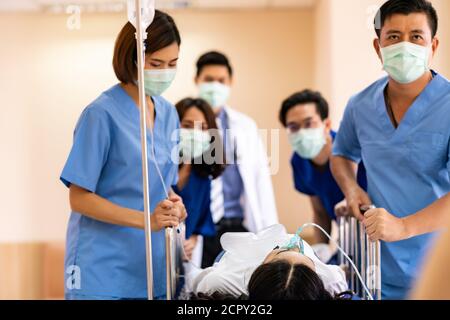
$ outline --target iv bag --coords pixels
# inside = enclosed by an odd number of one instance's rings
[[[153,21],[155,14],[155,0],[141,0],[142,20],[142,29],[145,31],[150,25]],[[128,12],[128,20],[132,23],[135,28],[137,28],[136,15],[136,0],[128,0],[127,6]]]

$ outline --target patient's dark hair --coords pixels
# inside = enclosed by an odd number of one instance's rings
[[[215,292],[211,294],[197,293],[199,294],[191,294],[190,299],[190,300],[197,301],[225,301],[242,300],[246,300],[247,296],[243,295],[239,297],[229,294],[224,294],[219,292]]]
[[[319,277],[316,272],[307,266],[300,264],[292,264],[286,261],[279,261],[263,264],[256,269],[251,278],[248,286],[249,300],[260,300],[264,301],[271,300],[334,300],[333,296],[325,289],[323,282]]]
[[[190,295],[190,300],[220,300],[224,301],[231,300],[240,300],[267,301],[271,300],[280,301],[284,300],[315,301],[344,300],[350,300],[354,294],[349,291],[338,294],[334,297],[326,290],[323,282],[317,274],[317,273],[307,266],[302,264],[292,264],[286,261],[281,260],[276,262],[266,263],[261,265],[256,269],[252,275],[248,285],[248,296],[244,295],[238,297],[228,294],[217,292],[210,294],[199,293]]]

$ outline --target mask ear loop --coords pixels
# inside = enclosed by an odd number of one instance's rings
[[[367,294],[369,298],[369,300],[374,300],[373,296],[371,295],[369,290],[363,280],[356,266],[352,260],[343,250],[335,240],[320,226],[316,224],[312,223],[306,223],[308,224],[304,224],[301,228],[300,227],[298,232],[302,232],[303,229],[307,227],[314,227],[318,228],[321,232],[325,234],[329,240],[333,242],[341,253],[347,259],[354,270],[359,280]]]

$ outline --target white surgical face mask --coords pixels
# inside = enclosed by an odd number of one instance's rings
[[[381,54],[382,54],[384,70],[398,83],[405,84],[411,83],[417,80],[429,70],[429,60],[431,48],[418,45],[408,42],[402,42],[381,49]]]
[[[289,140],[291,145],[296,153],[302,158],[311,160],[318,156],[321,151],[326,143],[326,139],[323,126],[318,128],[306,129],[302,129],[295,133],[289,134]]]
[[[210,104],[215,109],[222,107],[226,104],[229,98],[231,90],[229,86],[222,84],[219,82],[208,82],[206,83],[202,83],[199,87],[199,96]]]
[[[159,96],[163,94],[170,86],[175,78],[177,70],[175,69],[149,69],[144,71],[144,75],[145,91],[147,96]]]
[[[204,131],[199,129],[186,129],[182,128],[184,129],[180,129],[180,141],[179,148],[182,155],[182,159],[187,161],[198,158],[209,149],[211,141],[211,136],[208,131]]]

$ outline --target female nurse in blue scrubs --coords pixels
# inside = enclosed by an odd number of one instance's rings
[[[185,253],[190,261],[192,254],[197,244],[199,236],[213,237],[217,232],[212,217],[210,206],[211,180],[220,176],[225,169],[222,139],[218,133],[214,112],[207,102],[201,99],[194,99],[188,98],[179,102],[176,107],[181,122],[180,139],[180,152],[181,164],[179,170],[179,182],[173,187],[175,192],[181,196],[189,215],[186,221],[186,232]]]
[[[120,82],[102,94],[83,111],[76,126],[72,148],[60,179],[70,190],[70,202],[72,210],[67,232],[65,264],[65,287],[66,299],[147,299],[146,268],[141,153],[136,60],[135,28],[128,22],[120,32],[115,45],[113,64],[116,75]],[[146,45],[145,85],[149,118],[148,147],[154,150],[157,161],[150,155],[148,161],[149,166],[154,282],[154,294],[156,299],[163,299],[165,295],[165,253],[164,228],[178,225],[185,217],[185,209],[181,200],[169,187],[177,183],[178,167],[176,162],[171,161],[171,150],[177,147],[178,139],[171,139],[173,132],[178,130],[179,122],[175,108],[160,96],[174,79],[181,40],[178,30],[172,18],[163,12],[156,11],[155,20],[147,30],[149,36]],[[168,199],[163,188],[169,189],[170,195]],[[159,168],[162,178],[158,175]]]

